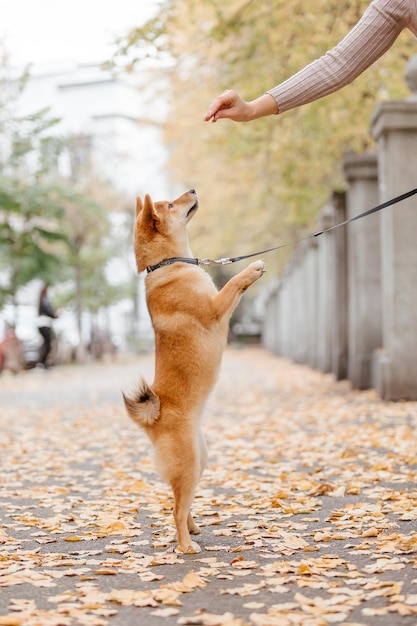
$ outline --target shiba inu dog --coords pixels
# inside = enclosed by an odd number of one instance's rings
[[[199,552],[200,548],[189,535],[200,533],[190,511],[196,487],[206,464],[207,452],[200,421],[204,404],[215,383],[226,343],[230,318],[244,291],[264,274],[264,260],[255,261],[228,281],[219,292],[207,273],[192,257],[188,242],[187,225],[198,209],[199,203],[195,190],[191,189],[175,200],[154,202],[146,195],[144,201],[137,199],[134,232],[134,249],[138,271],[149,270],[145,280],[147,303],[155,335],[155,376],[151,386],[142,380],[136,393],[128,396],[123,394],[127,414],[147,433],[153,445],[157,470],[172,488],[174,499],[173,511],[178,541],[177,551],[185,553]]]

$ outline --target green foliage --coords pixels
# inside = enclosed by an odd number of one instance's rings
[[[193,239],[201,249],[201,255],[230,255],[281,243],[302,230],[311,228],[319,211],[333,191],[345,185],[340,161],[347,151],[360,151],[374,147],[368,131],[370,116],[379,99],[405,97],[408,92],[403,79],[405,61],[415,49],[415,39],[405,30],[387,54],[351,85],[323,100],[279,116],[258,120],[245,125],[226,121],[210,124],[203,122],[203,116],[211,100],[224,89],[233,87],[247,100],[253,99],[287,78],[339,42],[356,22],[368,4],[368,0],[320,0],[307,4],[298,0],[229,0],[165,0],[157,17],[140,29],[131,32],[121,49],[121,55],[128,55],[130,68],[136,57],[140,63],[146,49],[159,58],[169,55],[172,61],[169,71],[172,93],[170,114],[166,126],[166,138],[172,149],[171,166],[174,178],[198,189],[203,208],[196,225]]]
[[[65,241],[65,236],[59,227],[59,220],[62,214],[61,208],[52,201],[50,186],[29,185],[19,179],[8,177],[0,177],[0,268],[7,279],[0,287],[0,305],[4,304],[7,299],[12,298],[19,288],[34,279],[40,277],[47,282],[59,275],[60,261],[54,250],[54,243]]]
[[[56,181],[50,182],[44,173],[54,171],[59,152],[58,145],[62,145],[62,140],[50,134],[52,129],[57,123],[56,119],[51,118],[47,109],[41,110],[25,117],[16,115],[17,103],[29,77],[25,73],[18,80],[12,80],[7,74],[6,67],[1,65],[0,80],[1,89],[0,104],[0,129],[2,134],[0,148],[0,306],[12,299],[20,288],[35,278],[41,278],[45,281],[53,281],[60,277],[61,265],[56,245],[66,240],[62,222],[63,211],[58,200],[60,189]],[[46,145],[55,145],[55,158],[53,163],[45,158]],[[51,155],[53,151],[50,148],[47,152]]]
[[[31,154],[35,154],[38,161],[37,166],[32,170],[36,177],[38,178],[47,171],[48,166],[52,165],[56,167],[56,160],[60,152],[63,145],[63,140],[58,137],[48,136],[44,137],[44,133],[48,131],[60,121],[55,118],[48,118],[49,110],[47,108],[25,117],[17,117],[11,122],[9,130],[10,134],[10,153],[8,157],[8,167],[12,170],[19,167],[24,159]]]
[[[16,115],[17,103],[29,77],[25,74],[18,80],[11,80],[7,75],[6,68],[0,65],[0,130],[1,134],[0,149],[0,309],[7,301],[12,301],[20,288],[36,278],[55,285],[62,284],[60,299],[75,307],[81,329],[81,315],[83,310],[97,311],[101,306],[107,306],[125,294],[108,283],[105,270],[110,257],[116,252],[107,239],[110,231],[107,197],[111,203],[115,196],[104,181],[98,181],[90,170],[78,171],[69,182],[59,175],[58,159],[65,150],[70,156],[75,143],[82,141],[82,137],[63,137],[56,133],[59,120],[51,116],[48,108],[23,116]]]

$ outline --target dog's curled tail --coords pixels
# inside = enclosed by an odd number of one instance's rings
[[[158,419],[160,412],[160,401],[158,396],[154,393],[149,385],[143,380],[140,383],[138,388],[131,397],[127,396],[122,392],[123,397],[126,410],[130,418],[141,427],[152,426]]]

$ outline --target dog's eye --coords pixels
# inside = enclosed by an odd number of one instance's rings
[[[169,209],[173,209],[174,208],[174,204],[172,203],[168,203],[168,207]]]

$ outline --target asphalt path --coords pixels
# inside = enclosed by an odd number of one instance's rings
[[[5,373],[0,378],[0,626],[117,626],[196,624],[211,626],[327,626],[331,624],[379,626],[413,626],[417,624],[417,438],[416,434],[417,402],[383,403],[373,391],[353,391],[347,382],[335,382],[331,376],[278,358],[257,347],[227,349],[217,385],[206,406],[204,421],[209,450],[209,464],[197,492],[193,509],[202,533],[197,538],[202,552],[191,555],[176,555],[170,491],[154,473],[148,441],[124,413],[120,391],[132,388],[141,374],[152,381],[153,355],[119,356],[113,361],[56,367],[49,371],[32,370],[15,376]]]

